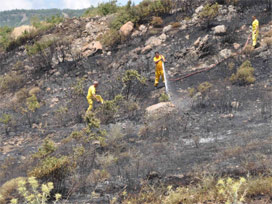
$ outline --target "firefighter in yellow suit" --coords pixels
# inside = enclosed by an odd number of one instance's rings
[[[165,60],[164,56],[159,54],[159,52],[156,52],[154,57],[153,60],[156,66],[155,71],[155,81],[154,85],[156,88],[159,82],[160,78],[162,78],[163,82],[164,83],[165,83],[164,74],[163,68],[163,64],[165,61]]]
[[[89,107],[87,111],[91,111],[93,107],[93,99],[96,99],[97,101],[102,103],[103,105],[104,101],[103,99],[100,95],[96,95],[96,89],[99,83],[96,81],[94,81],[93,85],[89,87],[87,97],[86,97],[89,104]]]
[[[253,47],[256,47],[257,43],[257,41],[259,33],[259,22],[256,18],[256,16],[252,16],[252,21],[253,19],[252,26],[252,35]]]

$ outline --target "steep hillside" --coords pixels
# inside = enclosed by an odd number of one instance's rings
[[[61,193],[62,199],[57,203],[159,203],[270,203],[272,198],[271,151],[271,136],[272,44],[272,21],[269,1],[201,1],[197,0],[190,3],[178,0],[174,6],[164,1],[148,1],[136,7],[129,5],[119,13],[97,18],[78,18],[66,19],[61,23],[49,29],[22,36],[2,51],[0,58],[0,136],[0,186],[0,204],[10,202],[12,198],[18,198],[19,203],[40,191],[36,184],[32,177],[38,178],[39,184],[50,182],[54,182],[54,189],[50,189],[50,185],[42,188],[53,201],[55,193]],[[165,65],[167,84],[167,90],[161,82],[158,88],[153,87],[155,78],[153,58],[156,50],[166,57]],[[95,80],[99,81],[98,92],[105,100],[104,104],[94,102],[94,110],[86,113],[88,106],[86,98],[88,88]],[[257,48],[253,48],[249,39],[251,32],[251,14],[256,15],[260,23],[260,37]],[[119,25],[132,16],[131,21],[122,26]],[[29,184],[24,188],[17,188],[22,186],[27,178]]]
[[[53,16],[59,15],[60,16],[73,18],[71,17],[78,17],[82,15],[85,11],[85,9],[79,10],[63,9],[65,10],[55,9],[43,9],[41,10],[18,10],[4,11],[0,12],[0,28],[1,26],[5,26],[14,27],[24,25],[29,25],[31,20],[33,17],[37,18],[41,20],[45,20],[50,17]]]

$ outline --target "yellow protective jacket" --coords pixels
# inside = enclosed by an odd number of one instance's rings
[[[256,19],[255,19],[252,24],[252,30],[254,34],[256,32],[257,35],[258,33],[259,21]]]
[[[161,59],[165,60],[164,56],[160,55],[157,59],[156,55],[153,59],[155,63],[156,61],[160,60],[156,65],[156,71],[160,71],[163,70],[163,65],[162,67],[163,63],[162,65],[163,61]]]
[[[87,97],[86,97],[88,101],[88,102],[93,99],[95,94],[96,94],[96,89],[94,85],[93,85],[89,87]]]

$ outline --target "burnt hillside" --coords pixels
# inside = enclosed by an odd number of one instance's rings
[[[19,203],[25,198],[17,193],[17,177],[36,177],[40,183],[54,182],[49,201],[53,201],[54,193],[60,193],[62,197],[61,203],[221,203],[228,201],[246,203],[271,203],[271,106],[272,74],[271,67],[272,23],[270,7],[271,1],[241,1],[192,1],[191,3],[180,1],[154,16],[141,16],[137,23],[125,24],[120,31],[117,23],[111,26],[114,19],[119,18],[118,14],[111,14],[103,17],[66,19],[58,24],[32,34],[28,34],[8,44],[5,49],[0,50],[0,180],[0,203],[10,203],[11,198],[19,198]],[[165,65],[167,82],[167,91],[161,82],[158,89],[153,86],[155,77],[153,58],[156,50],[166,57]],[[89,87],[95,79],[100,83],[97,91],[105,100],[104,104],[94,103],[94,110],[86,114],[88,106],[86,95]],[[258,45],[254,50],[251,40],[247,42],[248,37],[251,33],[252,14],[256,15],[260,23],[260,32]],[[238,200],[233,201],[231,186],[237,186]],[[133,7],[127,7],[135,16],[138,10]],[[225,184],[224,178],[233,178]],[[238,179],[245,176],[246,181]]]

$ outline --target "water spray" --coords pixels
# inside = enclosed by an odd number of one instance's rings
[[[166,93],[168,96],[171,101],[171,98],[168,86],[167,74],[166,73],[164,62],[162,62],[162,64],[164,76],[165,83]]]

